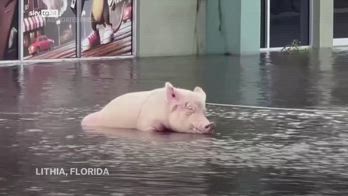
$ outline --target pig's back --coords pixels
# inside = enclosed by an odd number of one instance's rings
[[[126,128],[132,128],[130,129],[136,128],[137,120],[141,108],[149,95],[150,95],[151,91],[145,91],[139,92],[129,93],[118,97],[114,99],[105,106],[99,113],[100,124],[105,127]]]

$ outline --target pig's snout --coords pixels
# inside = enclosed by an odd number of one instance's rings
[[[209,123],[203,124],[200,128],[200,130],[205,133],[212,133],[215,127],[215,123],[211,122],[207,122]]]

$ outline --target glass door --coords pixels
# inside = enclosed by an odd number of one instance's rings
[[[309,22],[310,4],[309,0],[261,0],[261,15],[262,13],[261,20],[261,47],[266,48],[281,48],[291,44],[295,41],[303,46],[309,45]]]
[[[346,0],[334,0],[334,43],[332,43],[336,46],[344,45],[348,45],[348,1]]]

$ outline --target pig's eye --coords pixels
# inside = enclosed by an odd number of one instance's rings
[[[188,103],[185,103],[185,109],[192,111],[195,109],[192,107],[193,106]]]

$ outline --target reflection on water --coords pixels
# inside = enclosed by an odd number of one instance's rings
[[[2,186],[0,191],[13,195],[25,195],[31,193],[46,195],[73,195],[81,192],[98,195],[122,193],[133,195],[140,192],[152,195],[192,195],[239,194],[252,195],[262,193],[267,195],[300,194],[324,195],[348,193],[348,170],[348,127],[347,122],[348,112],[313,112],[283,111],[260,109],[245,109],[234,107],[209,106],[209,118],[217,122],[218,126],[217,132],[214,136],[167,133],[147,133],[131,130],[81,130],[79,124],[82,114],[93,111],[93,108],[61,108],[28,114],[1,114],[1,139],[0,148],[2,161],[0,167]],[[36,167],[88,168],[93,167],[109,168],[110,176],[34,176]]]
[[[0,67],[0,195],[117,195],[199,195],[348,195],[348,113],[346,109],[348,101],[346,74],[348,70],[345,65],[348,61],[346,53],[341,51],[331,52],[313,52],[307,56],[283,57],[276,53],[254,57],[187,57],[116,61],[94,62],[78,64],[43,64],[20,67]],[[212,106],[208,106],[209,118],[217,123],[217,131],[213,136],[201,135],[166,133],[147,133],[131,130],[81,130],[80,121],[86,114],[96,110],[116,96],[131,91],[153,89],[163,85],[166,80],[185,88],[192,88],[197,84],[206,89],[209,102],[270,106],[327,109],[331,111],[317,110],[309,111]],[[35,176],[35,169],[44,167],[63,168],[84,168],[95,167],[108,168],[111,176]]]

